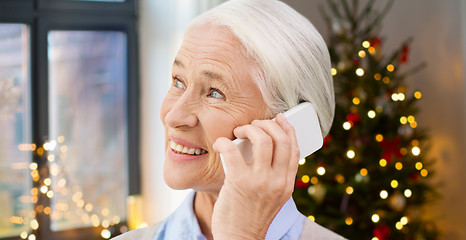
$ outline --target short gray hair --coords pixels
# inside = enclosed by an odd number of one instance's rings
[[[269,108],[270,113],[274,115],[287,110],[304,101],[312,103],[316,109],[323,136],[327,135],[333,121],[335,105],[333,82],[329,52],[323,38],[309,20],[284,3],[277,0],[230,0],[204,13],[192,21],[188,29],[197,24],[210,23],[225,27],[235,35],[242,44],[247,55],[253,58],[257,63],[258,67],[257,72],[252,74]]]

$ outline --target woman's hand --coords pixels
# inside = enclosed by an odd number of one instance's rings
[[[249,125],[237,127],[234,131],[236,138],[248,138],[253,143],[253,156],[251,161],[246,163],[236,145],[230,140],[226,138],[218,138],[214,144],[214,150],[222,154],[224,163],[228,169],[223,187],[215,204],[212,219],[212,233],[215,239],[264,239],[270,224],[285,202],[291,197],[294,187],[295,176],[297,172],[299,156],[299,150],[294,130],[283,115],[279,113],[275,120],[255,120]]]

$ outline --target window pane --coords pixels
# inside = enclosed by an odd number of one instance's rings
[[[49,89],[49,131],[50,143],[49,160],[53,195],[52,200],[51,228],[55,231],[90,226],[97,226],[104,221],[111,223],[126,219],[126,199],[128,195],[127,142],[126,93],[127,69],[126,54],[127,50],[126,35],[120,32],[100,31],[52,31],[48,33]]]
[[[125,0],[70,0],[73,1],[83,1],[98,2],[125,2]]]
[[[27,26],[22,24],[0,24],[0,209],[0,237],[19,236],[21,232],[28,231],[29,222],[34,219],[31,193],[32,181],[29,168],[32,158],[31,151],[33,147],[31,143],[31,122],[29,84],[29,31]]]

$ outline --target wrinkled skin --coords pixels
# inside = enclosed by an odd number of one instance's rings
[[[299,152],[293,128],[280,113],[275,121],[266,120],[267,106],[263,99],[260,91],[253,79],[254,61],[243,54],[241,43],[230,33],[221,27],[209,24],[194,26],[185,36],[184,41],[175,59],[172,71],[172,86],[168,92],[162,105],[160,116],[165,128],[166,148],[166,155],[164,167],[164,178],[168,185],[175,189],[186,189],[191,188],[197,191],[194,206],[194,210],[203,234],[209,239],[264,239],[269,225],[281,207],[291,196],[298,165]],[[236,138],[249,138],[253,144],[253,158],[251,162],[245,163],[239,151],[231,140]],[[170,140],[182,145],[203,149],[207,153],[194,156],[176,152],[170,148]],[[229,172],[225,177],[219,153],[222,153]]]

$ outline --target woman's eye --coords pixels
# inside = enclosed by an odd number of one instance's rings
[[[218,90],[214,88],[213,87],[210,91],[209,96],[213,98],[222,99],[226,98],[225,97],[223,93],[222,93]]]
[[[173,85],[177,88],[184,89],[186,88],[183,82],[177,78],[174,78],[174,82]]]

